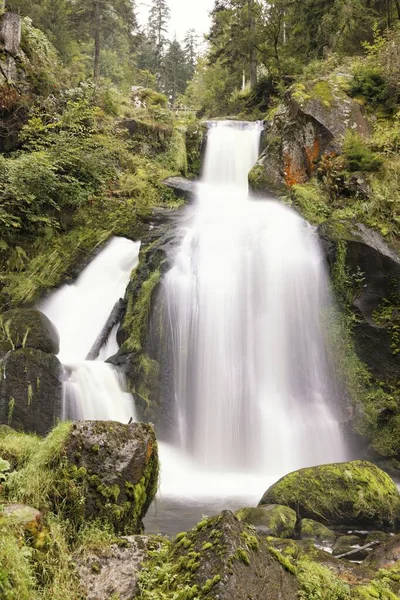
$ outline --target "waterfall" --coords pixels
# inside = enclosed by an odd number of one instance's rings
[[[177,426],[171,445],[163,448],[162,490],[172,493],[175,485],[198,491],[218,487],[236,491],[239,496],[245,489],[265,490],[266,482],[298,468],[329,462],[347,460],[346,446],[341,432],[339,410],[340,396],[331,367],[321,320],[331,302],[324,259],[315,230],[290,208],[272,199],[252,198],[248,192],[248,173],[258,156],[261,125],[252,123],[220,122],[212,124],[209,130],[204,168],[193,217],[170,270],[163,280],[162,298],[172,350],[174,412]],[[179,462],[187,474],[177,473],[176,466]]]
[[[140,244],[123,238],[113,238],[84,270],[74,284],[64,286],[53,294],[39,306],[40,310],[49,317],[58,329],[60,336],[60,348],[59,359],[63,363],[65,379],[63,383],[64,394],[63,411],[63,418],[78,420],[90,419],[99,420],[114,420],[127,423],[131,418],[135,418],[133,398],[127,391],[123,376],[111,365],[103,362],[118,351],[118,346],[116,337],[118,326],[113,327],[98,354],[96,360],[86,360],[109,318],[118,299],[124,297],[131,273],[138,263]]]

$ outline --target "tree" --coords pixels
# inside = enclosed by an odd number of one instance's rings
[[[152,0],[149,16],[147,33],[154,50],[156,75],[159,85],[161,84],[163,57],[164,58],[166,48],[168,43],[167,34],[170,17],[170,10],[166,1],[167,0]]]
[[[129,37],[136,26],[136,21],[132,0],[71,0],[73,17],[73,20],[79,34],[82,39],[92,39],[94,46],[93,75],[95,81],[98,81],[100,74],[100,66],[101,50],[110,36],[118,34],[119,36]]]
[[[163,79],[164,77],[163,90],[170,99],[173,104],[179,94],[183,94],[186,88],[188,79],[188,72],[185,53],[177,39],[175,38],[170,44],[164,59]]]
[[[184,39],[184,51],[188,74],[188,79],[191,79],[193,76],[195,71],[198,55],[198,35],[194,29],[189,29],[186,33]]]

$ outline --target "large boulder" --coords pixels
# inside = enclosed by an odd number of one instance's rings
[[[294,510],[286,506],[278,505],[264,505],[254,508],[243,508],[236,512],[236,515],[239,520],[254,527],[257,533],[276,537],[289,538],[294,536],[297,518]]]
[[[352,461],[354,462],[332,464],[302,469],[286,475],[267,490],[259,504],[281,504],[291,507],[300,518],[307,518],[319,521],[329,525],[360,526],[380,526],[390,528],[400,523],[400,494],[395,484],[389,476],[373,464],[365,461]]]
[[[224,511],[221,515],[201,521],[193,530],[178,535],[171,544],[165,539],[158,552],[153,552],[151,557],[144,563],[139,585],[142,592],[140,596],[149,598],[164,592],[166,598],[217,598],[221,600],[242,600],[247,597],[256,600],[276,600],[280,598],[287,600],[294,600],[298,598],[298,586],[295,576],[286,570],[271,553],[266,541],[257,537],[252,529],[242,523],[229,511]]]
[[[249,178],[251,188],[256,192],[263,193],[270,191],[283,191],[288,186],[306,182],[312,175],[315,169],[315,162],[325,154],[340,153],[346,131],[355,131],[362,135],[368,135],[369,129],[359,104],[346,95],[338,80],[320,79],[304,84],[296,84],[286,93],[283,104],[279,106],[272,119],[267,125],[266,133],[263,139],[263,151]]]
[[[159,469],[157,444],[152,426],[139,423],[125,425],[115,422],[87,421],[73,424],[69,434],[63,445],[62,454],[68,469],[74,473],[80,473],[83,479],[85,489],[82,493],[82,509],[81,518],[82,522],[89,520],[100,520],[112,524],[115,531],[128,534],[141,532],[143,528],[142,519],[146,513],[157,491]]]
[[[192,181],[180,176],[176,176],[172,177],[169,177],[162,182],[168,187],[173,190],[178,198],[182,198],[186,200],[191,200],[195,197],[197,186],[196,182]]]
[[[4,343],[8,342],[13,350],[24,348],[33,348],[48,353],[58,354],[60,347],[60,338],[57,330],[48,317],[36,309],[14,309],[3,313],[0,317],[0,340]]]
[[[8,425],[18,430],[46,435],[61,417],[62,413],[62,381],[63,368],[57,357],[36,349],[26,348],[9,352],[0,359],[0,423]]]

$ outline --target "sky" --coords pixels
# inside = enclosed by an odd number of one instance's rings
[[[214,6],[215,0],[167,0],[171,10],[170,33],[171,38],[176,34],[177,38],[182,40],[186,31],[193,27],[198,33],[203,34],[208,32],[210,24],[209,17],[209,12]],[[137,0],[139,16],[139,20],[141,24],[146,24],[149,7],[151,0]]]

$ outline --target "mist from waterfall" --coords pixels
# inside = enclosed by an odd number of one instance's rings
[[[214,122],[209,129],[203,176],[199,189],[194,216],[186,231],[172,268],[164,278],[162,294],[168,332],[172,340],[173,395],[176,432],[169,446],[163,447],[162,489],[168,496],[184,486],[191,494],[216,492],[216,488],[240,495],[245,489],[263,493],[267,481],[304,466],[344,460],[348,458],[340,424],[339,395],[321,324],[324,312],[331,303],[324,259],[315,230],[290,208],[272,199],[251,198],[248,192],[248,174],[258,157],[261,125],[256,123]]]
[[[135,416],[134,402],[131,394],[127,392],[126,383],[123,376],[111,365],[104,362],[118,351],[117,336],[118,325],[113,327],[98,354],[96,360],[86,360],[96,341],[104,328],[116,302],[125,295],[131,273],[138,263],[140,243],[123,238],[112,238],[83,271],[75,283],[61,287],[38,307],[48,316],[58,329],[60,336],[60,348],[59,359],[64,364],[63,401],[63,418],[77,420],[114,420],[126,423]]]

